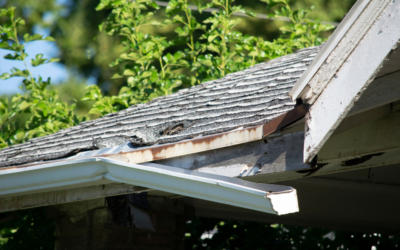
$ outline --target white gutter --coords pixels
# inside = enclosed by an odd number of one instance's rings
[[[280,215],[299,211],[297,199],[296,190],[290,187],[278,185],[252,183],[239,179],[203,173],[150,163],[140,165],[104,158],[90,158],[62,162],[58,162],[21,168],[17,168],[0,171],[0,197],[15,196],[30,193],[37,193],[54,190],[67,189],[78,186],[90,186],[102,183],[123,183],[137,186],[141,186],[185,196],[202,199],[258,211]]]
[[[315,74],[320,67],[326,60],[333,50],[344,36],[355,21],[364,10],[371,0],[358,0],[353,6],[340,23],[339,25],[330,37],[316,57],[314,59],[312,63],[302,75],[293,87],[289,93],[289,96],[291,96],[293,101],[300,97],[304,89],[307,91],[307,85],[311,79]]]

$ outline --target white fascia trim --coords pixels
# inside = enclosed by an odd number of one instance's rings
[[[253,183],[239,179],[181,169],[152,163],[140,164],[134,164],[106,158],[89,158],[64,162],[52,163],[22,168],[11,169],[0,172],[0,196],[21,195],[25,193],[39,193],[53,189],[58,190],[63,187],[68,188],[76,184],[94,185],[100,181],[107,181],[113,183],[123,183],[137,186],[141,186],[172,193],[239,207],[268,213],[280,215],[299,211],[297,199],[296,190],[290,187],[278,185]]]
[[[291,96],[293,101],[297,99],[301,94],[304,89],[323,63],[325,62],[327,58],[331,53],[359,16],[371,0],[358,0],[352,7],[340,23],[321,50],[314,59],[312,63],[301,76],[288,94]]]
[[[391,50],[395,48],[400,38],[400,0],[393,0],[387,5],[378,18],[336,73],[335,77],[330,80],[325,88],[313,104],[306,116],[306,129],[303,155],[305,164],[312,161],[312,160],[345,117],[373,80]]]

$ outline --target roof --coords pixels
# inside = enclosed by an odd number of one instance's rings
[[[395,17],[398,13],[398,4],[389,0],[358,0],[353,6],[349,12],[344,18],[338,27],[330,37],[321,51],[310,66],[304,73],[293,87],[289,94],[294,100],[300,98],[305,102],[312,104],[326,87],[330,79],[332,79],[344,62],[349,61],[350,63],[352,52],[364,41],[372,38],[366,39],[367,35],[373,28],[378,26],[379,31],[373,35],[376,36],[382,33],[390,33],[388,26],[392,23],[397,28]],[[388,19],[384,24],[378,25],[377,21],[387,17]],[[385,73],[397,71],[398,67],[392,66],[392,69],[387,69]],[[362,60],[363,64],[367,64],[367,60]],[[398,40],[392,38],[394,43]],[[367,46],[373,47],[371,44]],[[320,71],[325,69],[325,72]]]
[[[306,130],[303,155],[305,163],[309,163],[314,159],[325,144],[345,118],[350,116],[354,106],[359,113],[400,99],[400,93],[398,87],[397,74],[400,69],[400,63],[398,53],[398,45],[400,41],[400,2],[388,0],[360,0],[353,7],[349,14],[338,27],[310,66],[299,79],[289,94],[294,99],[300,98],[303,102],[311,106],[305,120]]]
[[[176,93],[154,99],[148,103],[131,106],[127,109],[90,121],[84,122],[76,126],[62,130],[50,135],[32,139],[25,143],[5,148],[0,151],[0,167],[14,166],[37,161],[44,161],[64,158],[77,154],[78,152],[122,145],[128,141],[134,146],[142,146],[175,142],[200,136],[216,134],[240,128],[264,124],[294,108],[295,104],[287,94],[323,46],[319,46],[301,50],[296,53],[263,63],[258,64],[246,70],[230,74],[223,78],[217,80],[206,82],[197,86],[181,90]]]
[[[306,88],[309,81],[313,77],[320,66],[325,62],[327,58],[337,45],[346,33],[364,10],[368,4],[369,4],[370,0],[358,0],[352,7],[349,12],[345,15],[343,19],[333,33],[329,38],[324,47],[312,63],[304,73],[293,87],[289,93],[289,94],[294,100],[300,96],[302,91]]]

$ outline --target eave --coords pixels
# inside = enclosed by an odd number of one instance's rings
[[[119,183],[137,186],[143,186],[154,189],[186,196],[268,213],[280,215],[298,211],[296,190],[290,187],[278,185],[260,184],[245,181],[239,179],[197,172],[156,164],[146,164],[138,165],[105,158],[91,158],[52,163],[27,167],[23,169],[11,169],[0,172],[0,196],[2,196],[3,205],[11,209],[12,202],[3,202],[9,197],[13,200],[16,196],[36,194],[46,192],[92,186],[102,184]],[[0,210],[4,211],[5,207]]]
[[[142,163],[166,159],[181,156],[189,155],[198,153],[227,147],[261,140],[269,136],[276,131],[293,123],[304,117],[307,111],[307,105],[300,105],[283,114],[278,116],[269,122],[265,124],[257,126],[245,128],[241,128],[231,131],[214,135],[197,137],[192,139],[174,143],[170,143],[145,147],[140,147],[132,148],[123,146],[90,151],[80,153],[75,156],[52,161],[53,162],[62,162],[69,161],[73,159],[80,159],[94,157],[104,157],[131,163]],[[10,169],[19,168],[25,168],[30,166],[43,164],[43,162],[35,162],[27,164],[0,168],[0,172]]]
[[[400,37],[399,23],[400,25],[399,1],[385,1],[372,0],[368,1],[359,1],[356,5],[335,32],[326,45],[327,49],[321,53],[296,84],[290,93],[293,99],[300,98],[310,106],[306,119],[304,151],[304,163],[310,163],[343,120],[351,113],[361,112],[358,102],[369,87],[377,84],[371,84],[388,58],[396,48]],[[390,100],[382,100],[378,98],[365,98],[361,104],[367,102],[368,106],[379,106],[391,100],[400,99],[399,88],[395,87],[391,91]],[[391,78],[387,74],[384,78]],[[378,86],[382,90],[384,86]],[[391,98],[394,93],[395,97]]]

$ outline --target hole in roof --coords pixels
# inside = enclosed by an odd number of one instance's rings
[[[184,128],[184,124],[183,123],[179,123],[179,124],[172,125],[168,127],[162,131],[160,131],[160,135],[164,136],[168,135],[172,135],[180,133]]]

